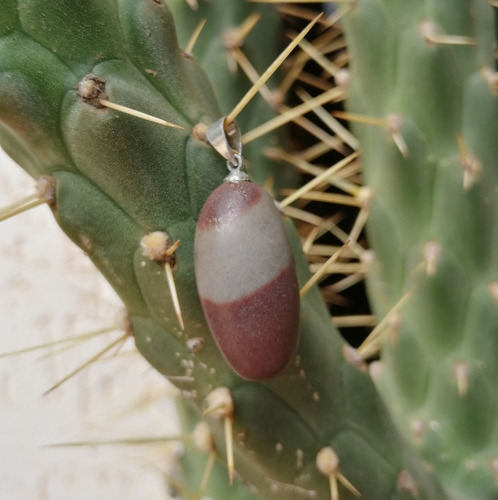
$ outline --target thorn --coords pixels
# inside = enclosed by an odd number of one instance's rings
[[[454,375],[456,380],[459,397],[463,397],[466,396],[468,389],[470,374],[470,367],[468,363],[463,361],[460,361],[454,364],[453,369]]]
[[[493,281],[488,284],[488,291],[495,303],[498,308],[498,281]]]
[[[317,138],[320,141],[309,147],[312,148],[317,148],[321,151],[325,146],[326,150],[321,152],[327,152],[331,150],[335,150],[345,155],[349,152],[338,138],[330,134],[320,126],[303,116],[297,116],[291,119],[291,120],[311,135]],[[278,111],[283,115],[292,112],[293,109],[282,105],[278,107]],[[293,155],[287,155],[288,157],[296,159],[296,161],[305,160],[303,152],[299,152],[299,156]]]
[[[180,240],[177,240],[177,241],[169,246],[170,247],[166,249],[165,253],[167,257],[169,257],[173,256],[173,255],[178,248],[180,244]]]
[[[233,436],[233,427],[234,405],[233,398],[228,388],[220,387],[208,394],[206,398],[206,408],[202,415],[206,416],[210,415],[216,418],[224,420],[224,426],[226,446],[226,452],[229,480],[231,485],[233,484],[234,476],[234,459]]]
[[[203,19],[198,24],[186,46],[185,51],[188,54],[192,54],[195,45],[204,27],[207,20],[208,19]]]
[[[282,95],[287,95],[291,87],[294,86],[299,77],[304,70],[305,66],[308,61],[307,57],[305,58],[301,56],[306,54],[302,52],[298,54],[299,58],[294,58],[296,59],[284,75],[278,87],[278,92]]]
[[[387,129],[391,136],[394,142],[404,159],[408,158],[408,147],[402,135],[401,136],[401,131],[403,120],[399,114],[395,113],[390,113],[386,119],[386,123]]]
[[[332,231],[332,230],[343,218],[337,214],[327,219],[321,219],[317,225],[316,223],[316,227],[312,228],[307,237],[304,241],[302,245],[303,251],[305,254],[309,254],[314,243],[318,239],[325,234]],[[337,250],[336,246],[334,251]]]
[[[304,69],[310,58],[303,50],[295,54],[292,58],[292,63],[279,85],[279,90],[281,94],[286,95]],[[333,50],[339,50],[345,48],[345,42],[340,37],[341,31],[337,29],[329,29],[325,31],[313,41],[313,45],[321,51],[330,50],[329,43],[333,42]]]
[[[237,70],[237,61],[235,52],[242,46],[245,39],[260,19],[260,13],[254,12],[246,18],[237,28],[229,30],[222,35],[222,42],[227,52],[227,61],[230,74],[236,74]]]
[[[322,91],[326,91],[330,89],[334,86],[329,80],[327,80],[322,76],[316,76],[308,72],[302,71],[297,77],[296,79],[301,82],[316,88],[317,89]]]
[[[56,191],[55,180],[52,176],[42,175],[37,181],[34,193],[22,199],[8,205],[1,209],[0,210],[0,222],[40,205],[46,203],[53,208],[55,206],[56,198]]]
[[[399,312],[416,290],[417,285],[415,285],[408,290],[377,325],[359,347],[358,350],[363,359],[367,359],[377,353],[386,335],[390,333],[392,334],[400,330],[402,319]]]
[[[497,484],[498,486],[498,457],[496,456],[489,459],[489,467],[493,475],[494,480],[495,484]]]
[[[340,462],[338,456],[332,447],[328,446],[321,449],[316,456],[316,465],[319,471],[329,479],[330,493],[331,500],[339,500],[338,481],[347,489],[357,497],[361,497],[361,494],[347,478],[340,473]]]
[[[185,375],[183,376],[167,376],[167,379],[172,382],[177,383],[185,383],[190,384],[195,382],[195,378],[191,376]]]
[[[123,335],[107,346],[101,350],[89,359],[67,375],[43,393],[42,396],[46,396],[47,395],[54,390],[59,387],[65,382],[80,372],[91,364],[96,361],[115,346],[123,342],[131,334],[127,330]]]
[[[250,62],[240,48],[236,47],[232,52],[234,58],[252,84],[256,83],[260,77],[253,65]],[[272,108],[276,106],[276,102],[280,100],[276,98],[274,93],[265,85],[264,85],[258,90],[265,101],[269,103]]]
[[[358,264],[352,264],[361,266],[361,272],[353,273],[338,281],[333,284],[321,288],[322,297],[328,302],[332,304],[334,303],[338,304],[342,299],[342,303],[346,304],[348,301],[340,296],[339,294],[359,283],[363,282],[365,279],[364,265],[362,261]],[[358,316],[358,324],[354,324],[356,316],[350,316],[351,320],[351,324],[342,324],[341,327],[354,326],[369,326],[373,327],[377,324],[373,319],[369,320],[366,316]],[[336,326],[340,326],[333,320],[333,322]],[[347,320],[348,316],[344,316],[344,320]],[[360,320],[364,317],[364,322]]]
[[[317,201],[339,205],[358,207],[362,205],[358,198],[352,196],[326,192],[318,191],[310,191],[301,195],[300,199],[313,201]],[[296,190],[283,189],[285,190],[281,190],[281,194],[291,194]]]
[[[326,274],[334,274],[355,275],[363,270],[363,264],[360,262],[337,262],[339,263],[334,263],[328,266]],[[324,262],[320,261],[314,263],[312,257],[310,260],[310,269],[314,272],[322,268]],[[333,253],[338,251],[338,247],[335,246],[330,248],[335,250],[330,254],[327,255],[329,258]],[[311,258],[314,254],[314,252],[308,254]],[[344,251],[344,257],[346,257],[348,252]]]
[[[104,99],[102,99],[99,101],[102,106],[142,119],[172,128],[183,130],[184,127],[177,125],[159,118],[137,110],[115,103],[109,101]]]
[[[403,492],[407,492],[411,494],[413,498],[419,498],[419,488],[417,483],[409,471],[403,468],[400,472],[397,477],[397,482],[396,486],[398,491]]]
[[[319,140],[314,146],[322,149],[324,145],[327,146],[327,152],[334,149],[343,155],[345,155],[349,152],[338,138],[328,133],[321,127],[309,119],[303,116],[297,116],[292,121],[304,130]],[[283,114],[292,111],[292,109],[285,106],[281,106],[278,111]],[[304,159],[301,153],[300,153],[298,158]]]
[[[346,3],[343,5],[330,15],[328,16],[327,20],[330,26],[332,26],[339,22],[341,19],[343,17],[351,11],[355,9],[359,0],[333,0],[334,3]]]
[[[354,113],[338,111],[335,111],[331,114],[335,117],[353,122],[385,128],[390,135],[401,154],[404,158],[408,158],[408,147],[400,131],[403,123],[402,117],[396,113],[391,113],[384,119]]]
[[[365,225],[370,214],[374,198],[373,192],[370,188],[366,187],[361,187],[356,197],[360,204],[361,208],[357,216],[349,235],[350,244],[353,246],[356,244],[359,237]]]
[[[498,96],[498,73],[490,67],[486,66],[481,69],[480,73],[483,78],[487,84],[494,96]],[[497,4],[498,4],[498,0],[497,0]]]
[[[325,143],[321,141],[311,145],[307,148],[303,150],[298,153],[300,158],[307,161],[312,161],[326,154],[336,148],[332,148],[330,142]],[[347,154],[347,151],[342,149],[342,148],[337,151],[344,155]],[[330,139],[336,141],[331,135]]]
[[[229,478],[230,485],[234,484],[233,483],[234,477],[234,458],[233,441],[232,420],[229,418],[225,418],[224,423],[225,436],[226,444],[226,448]]]
[[[363,372],[368,372],[368,366],[360,355],[357,350],[348,344],[344,344],[342,348],[342,352],[345,360],[350,364],[356,367]]]
[[[184,323],[176,287],[173,274],[172,265],[175,261],[174,254],[180,244],[179,240],[172,244],[168,234],[161,231],[156,231],[148,234],[142,238],[141,243],[142,254],[146,257],[159,263],[164,265],[166,278],[176,316],[182,331],[184,330]]]
[[[198,4],[197,0],[186,0],[187,4],[188,4],[192,10],[198,10],[199,7]]]
[[[426,268],[426,274],[429,278],[435,275],[438,268],[442,253],[442,245],[435,241],[429,241],[424,245],[423,250],[423,257],[425,262]]]
[[[332,320],[334,324],[337,328],[350,328],[348,327],[356,328],[360,326],[373,327],[377,324],[377,320],[374,315],[366,314],[357,314],[350,316],[333,316]]]
[[[165,265],[166,278],[167,280],[175,312],[182,331],[184,330],[184,323],[177,292],[172,270],[171,264],[168,260],[164,265]]]
[[[15,355],[23,354],[34,351],[49,347],[52,347],[61,344],[78,341],[86,340],[97,336],[105,333],[109,333],[120,328],[120,325],[111,325],[111,326],[102,328],[85,334],[75,336],[67,337],[60,339],[30,346],[28,347],[19,349],[4,353],[0,353],[0,358],[7,357]]]
[[[348,242],[353,256],[358,256],[363,261],[362,274],[366,274],[367,269],[365,262],[369,251],[367,251],[358,244],[352,245],[348,234],[338,227],[337,225],[341,218],[338,214],[326,219],[321,218],[309,213],[290,207],[286,207],[283,212],[300,220],[308,222],[316,227],[311,231],[308,238],[304,243],[303,248],[304,253],[308,253],[310,247],[315,240],[327,232],[331,232],[333,236],[344,243]],[[348,251],[345,255],[349,255]]]
[[[342,119],[353,122],[371,125],[380,127],[387,128],[387,124],[386,120],[370,116],[349,112],[337,111],[333,111],[332,115],[337,118]]]
[[[193,441],[196,448],[201,451],[209,453],[208,458],[199,488],[198,497],[203,498],[207,488],[213,469],[216,457],[216,453],[211,432],[206,422],[199,422],[196,426],[192,434]]]
[[[291,204],[295,201],[300,198],[301,194],[305,193],[312,190],[317,186],[324,182],[332,183],[330,178],[340,170],[350,163],[359,156],[360,152],[356,151],[324,171],[292,194],[280,202],[280,207],[285,207]]]
[[[199,497],[203,498],[209,483],[215,462],[216,458],[216,453],[214,449],[209,452],[208,458],[203,475],[199,489]]]
[[[345,96],[344,91],[339,88],[335,87],[307,101],[302,104],[287,110],[280,115],[260,125],[259,126],[243,135],[242,140],[243,144],[247,144],[252,141],[280,127],[313,110],[313,109],[326,103],[341,101]]]
[[[330,75],[335,77],[341,68],[337,66],[324,55],[323,52],[311,43],[304,39],[299,43],[300,48],[305,52],[320,66]]]
[[[175,441],[186,442],[190,440],[190,436],[155,436],[151,437],[128,438],[112,440],[88,441],[58,443],[43,445],[43,447],[51,448],[60,447],[73,447],[90,446],[113,445],[141,445],[158,444]]]
[[[354,150],[359,150],[361,146],[358,140],[326,110],[321,105],[313,110],[314,114],[333,132],[346,144]],[[304,103],[312,97],[306,92],[298,89],[297,94]],[[346,72],[349,78],[349,72],[346,70],[341,70],[341,76]],[[338,85],[342,88],[347,88],[343,85]]]
[[[305,284],[300,291],[300,296],[301,298],[326,274],[329,267],[332,264],[339,258],[345,249],[349,246],[349,242],[347,242],[337,250],[321,267]]]
[[[482,169],[481,164],[475,156],[468,152],[463,141],[463,138],[459,132],[457,135],[457,140],[460,153],[460,162],[462,167],[463,173],[463,186],[464,190],[470,189],[479,177]]]
[[[128,332],[129,336],[133,336],[133,326],[126,310],[123,308],[118,310],[115,319],[115,323],[109,326],[97,329],[84,334],[67,337],[32,346],[5,354],[0,354],[0,358],[4,356],[21,354],[45,348],[58,346],[62,344],[66,344],[68,345],[52,350],[41,358],[57,355],[76,346],[80,342],[105,334],[118,330],[125,332]]]
[[[437,34],[437,26],[435,22],[431,20],[424,20],[419,25],[419,30],[425,41],[430,45],[442,44],[443,45],[474,45],[476,42],[475,38],[464,36],[453,35]]]
[[[301,209],[290,206],[288,207],[281,207],[281,210],[284,215],[293,219],[301,221],[315,226],[319,226],[323,223],[323,219],[319,216],[311,213],[305,210],[301,210]]]
[[[288,5],[279,5],[276,9],[279,14],[283,16],[290,16],[307,21],[313,20],[316,15],[316,11],[297,6],[291,5],[287,2],[284,3]],[[332,26],[332,25],[326,16],[319,19],[318,24],[323,26],[324,28],[328,28]]]
[[[339,248],[335,245],[317,245],[315,242],[321,237],[332,230],[343,218],[337,213],[334,216],[326,220],[322,220],[319,225],[315,226],[310,230],[308,236],[304,240],[302,244],[303,252],[308,255],[317,254],[312,250],[318,248],[324,249],[326,248],[331,250],[329,251],[323,251],[318,255],[325,255],[330,256]]]
[[[315,19],[304,28],[301,32],[287,47],[264,72],[259,79],[248,91],[227,117],[227,125],[234,121],[237,116],[265,83],[294,49],[320,18],[323,14],[319,14]]]
[[[256,25],[258,22],[261,16],[258,12],[253,12],[237,27],[228,31],[222,35],[222,39],[224,47],[229,51],[231,51],[242,46],[243,42]]]

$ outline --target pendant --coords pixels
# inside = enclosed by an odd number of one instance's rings
[[[235,122],[226,127],[224,118],[209,127],[207,137],[209,142],[227,161],[228,174],[224,181],[207,199],[200,213],[196,229],[194,249],[196,282],[204,314],[214,339],[227,362],[238,375],[249,380],[264,380],[277,376],[293,358],[297,348],[299,324],[299,288],[292,254],[279,212],[272,197],[258,185],[250,181],[248,175],[241,170],[242,164],[240,132]]]

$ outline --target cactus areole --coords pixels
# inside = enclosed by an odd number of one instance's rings
[[[224,118],[212,126],[207,140],[227,159],[227,166],[230,172],[221,186],[211,193],[201,210],[197,224],[194,249],[196,279],[202,306],[209,327],[218,346],[229,364],[237,374],[248,380],[262,380],[274,377],[286,367],[294,355],[297,347],[299,318],[299,288],[292,254],[279,213],[272,198],[243,172],[238,129],[233,127],[231,135],[225,133]]]

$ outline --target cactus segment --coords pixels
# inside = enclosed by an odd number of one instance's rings
[[[0,84],[2,88],[2,99],[0,103],[0,113],[2,124],[3,147],[15,160],[24,164],[28,173],[35,176],[43,172],[49,174],[63,166],[69,170],[74,169],[72,161],[64,145],[59,128],[59,104],[73,76],[59,59],[24,34],[13,32],[1,38],[0,47],[0,58],[2,69],[0,76]],[[47,72],[55,76],[50,82],[39,78]]]
[[[23,31],[41,47],[45,47],[76,74],[86,71],[85,66],[99,60],[117,59],[123,55],[120,40],[114,36],[119,29],[118,20],[115,14],[115,8],[111,3],[94,0],[76,5],[69,0],[65,0],[55,3],[48,0],[23,0],[9,3],[17,5],[18,16]]]
[[[367,281],[374,310],[380,318],[410,289],[414,291],[398,313],[396,330],[386,337],[382,350],[382,367],[378,385],[402,432],[434,467],[452,498],[493,499],[498,496],[498,484],[490,463],[498,454],[496,414],[498,401],[496,387],[498,310],[489,289],[496,280],[496,204],[498,188],[496,139],[498,130],[496,97],[485,76],[493,66],[494,12],[488,2],[465,0],[454,2],[419,2],[406,9],[396,8],[392,2],[365,0],[345,20],[345,31],[351,53],[352,86],[347,106],[356,113],[382,119],[395,112],[401,119],[400,132],[407,145],[408,154],[403,157],[386,131],[367,125],[355,125],[355,131],[362,144],[365,184],[372,189],[375,198],[367,228],[370,244],[377,257]],[[386,29],[380,34],[371,27],[381,25]],[[379,46],[387,52],[379,59]]]
[[[138,2],[120,1],[119,18],[120,24],[128,54],[132,62],[139,72],[147,78],[150,84],[156,88],[166,102],[170,103],[177,111],[193,124],[203,121],[211,121],[219,116],[217,101],[203,72],[199,71],[195,60],[186,57],[178,47],[175,29],[170,11],[165,2],[161,1]],[[204,103],[200,107],[198,103]]]
[[[140,227],[124,213],[121,209],[85,178],[80,175],[69,172],[57,172],[54,177],[56,181],[56,197],[57,203],[56,218],[61,227],[79,247],[83,249],[115,288],[126,304],[129,312],[145,314],[146,306],[142,297],[137,291],[136,281],[133,271],[133,257],[136,247],[141,235]],[[78,210],[72,210],[73,205],[79,206]],[[135,287],[129,284],[135,282]]]

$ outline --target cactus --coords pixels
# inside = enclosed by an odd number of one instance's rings
[[[383,317],[406,296],[406,304],[394,313],[392,325],[383,334],[389,339],[382,343],[382,365],[378,377],[378,385],[404,435],[434,468],[447,488],[462,498],[483,499],[497,498],[498,434],[497,405],[498,315],[496,287],[497,225],[498,152],[496,142],[498,129],[493,44],[495,26],[493,9],[487,2],[466,1],[452,2],[418,2],[400,9],[389,2],[363,1],[345,21],[351,65],[350,111],[377,119],[397,121],[395,131],[357,123],[354,131],[362,143],[365,184],[371,188],[375,198],[366,230],[377,259],[367,281],[376,315]],[[393,133],[405,144],[399,150]]]
[[[496,325],[494,304],[486,290],[493,278],[492,231],[486,249],[467,236],[472,226],[487,231],[464,215],[485,213],[482,224],[492,224],[488,203],[495,187],[490,136],[475,135],[476,108],[491,114],[490,93],[479,73],[483,60],[489,67],[489,30],[485,6],[476,15],[477,48],[433,47],[415,37],[418,23],[426,18],[422,7],[381,6],[381,1],[364,0],[345,16],[345,30],[351,49],[353,83],[348,104],[353,111],[378,118],[394,111],[403,117],[402,130],[395,130],[398,146],[405,141],[408,153],[399,154],[385,130],[357,127],[364,150],[366,182],[375,196],[368,232],[377,258],[368,282],[379,317],[409,290],[410,272],[422,258],[419,251],[426,242],[438,242],[444,249],[434,274],[417,287],[402,310],[404,323],[414,329],[399,332],[399,344],[385,344],[382,393],[405,436],[400,435],[357,353],[346,345],[334,327],[317,288],[313,286],[301,300],[300,342],[296,359],[280,376],[265,382],[243,381],[228,367],[213,342],[202,313],[194,280],[193,247],[196,220],[206,198],[221,182],[226,172],[223,160],[202,140],[204,128],[223,116],[233,103],[217,103],[226,93],[213,91],[196,59],[179,51],[171,15],[163,0],[73,3],[66,0],[0,0],[0,141],[4,149],[34,177],[56,189],[40,195],[51,204],[56,220],[71,239],[87,253],[125,302],[136,347],[157,370],[171,380],[194,405],[210,426],[217,455],[224,461],[227,430],[233,426],[236,472],[261,499],[333,498],[338,484],[341,500],[358,496],[375,500],[411,498],[446,499],[436,476],[426,469],[411,445],[404,418],[412,411],[411,422],[438,419],[445,410],[437,400],[442,388],[425,399],[429,374],[421,385],[418,371],[429,372],[429,360],[409,356],[421,340],[413,332],[421,326],[440,348],[453,344],[440,326],[446,319],[453,330],[456,316],[449,307],[440,314],[434,298],[442,291],[460,294],[451,305],[462,310],[465,297],[473,297],[468,329],[481,311]],[[492,440],[492,340],[480,341],[482,350],[468,358],[455,349],[440,367],[441,351],[432,356],[431,382],[441,373],[443,388],[452,383],[452,361],[474,369],[462,397],[450,397],[452,413],[459,406],[465,446],[473,433],[466,421],[467,395],[480,416],[476,446],[492,441],[481,459],[457,440],[458,458],[449,447],[449,436],[460,428],[450,429],[440,444],[431,442],[433,430],[422,435],[417,446],[439,473],[448,490],[463,488],[455,474],[469,454],[486,486],[476,492],[472,477],[464,494],[493,498],[497,490],[488,461],[497,455]],[[475,157],[482,166],[482,177],[465,192],[457,168],[449,171],[453,198],[462,203],[461,216],[469,226],[461,240],[453,218],[443,221],[443,204],[430,224],[414,215],[429,216],[428,193],[434,192],[432,166],[457,165],[460,115],[464,115],[461,144],[465,145],[464,164]],[[287,182],[276,167],[261,158],[261,146],[243,150],[259,183],[270,172],[282,186]],[[166,128],[102,107],[103,99],[159,116],[183,128]],[[301,287],[309,280],[309,268],[292,222],[285,221]],[[143,254],[143,237],[157,231],[167,235],[166,246],[180,241],[173,254]],[[444,103],[445,119],[453,118],[451,129],[422,111],[417,92]],[[434,9],[446,31],[467,34],[463,4],[453,10],[456,24],[443,22],[444,8]],[[455,291],[454,269],[474,271],[482,281],[466,291]],[[403,78],[394,79],[392,61],[399,43],[405,52]],[[459,85],[448,90],[439,58],[454,66]],[[184,328],[172,300],[164,268],[174,275]],[[225,10],[234,14],[213,24],[218,31],[237,18],[237,2],[225,2]],[[221,391],[228,406],[223,414],[211,398]],[[248,126],[259,118],[259,103],[242,122]],[[221,82],[243,95],[241,83],[224,77]],[[379,155],[386,167],[387,180],[375,169]],[[264,55],[267,43],[262,36],[253,49]],[[420,311],[429,311],[436,325],[428,327]],[[450,464],[441,462],[441,451],[452,453]],[[479,339],[461,334],[472,349]],[[427,86],[416,87],[411,68]],[[445,240],[436,238],[437,229],[447,230]],[[413,179],[422,188],[413,194]],[[272,17],[271,9],[262,9],[263,15]],[[476,186],[488,193],[481,199]],[[473,389],[489,398],[473,396]]]

